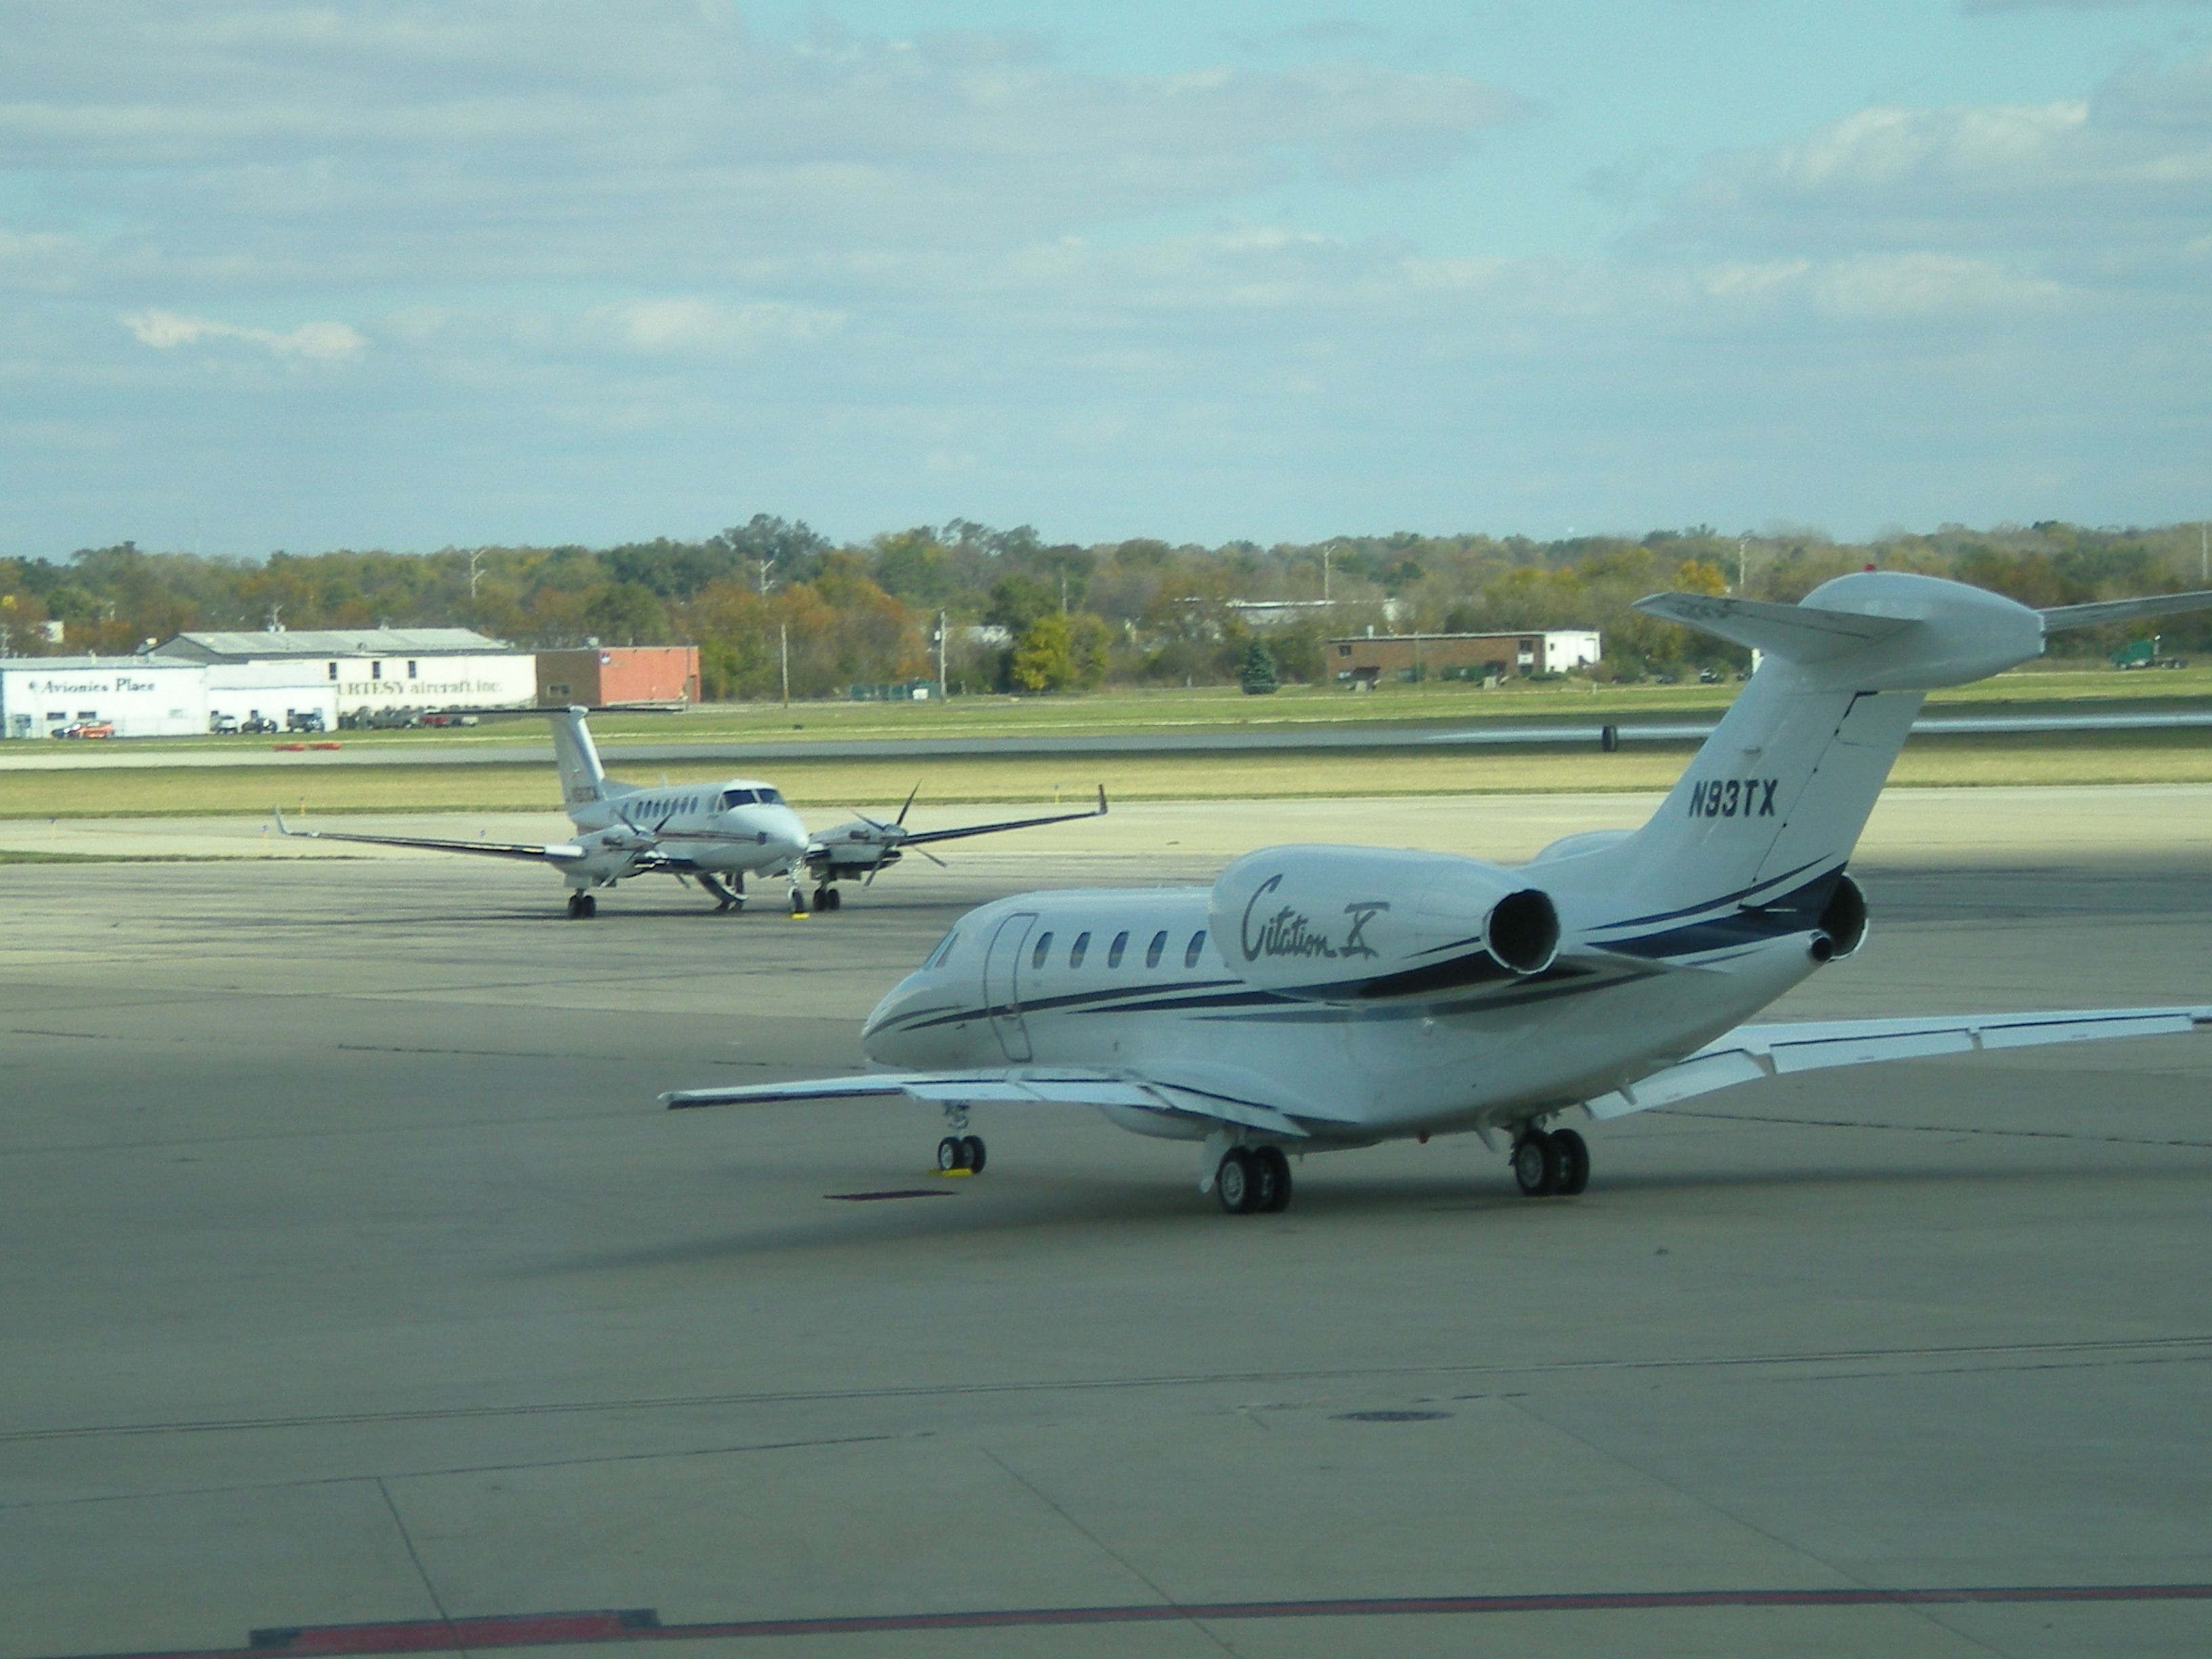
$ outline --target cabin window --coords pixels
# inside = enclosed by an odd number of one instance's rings
[[[1196,967],[1206,938],[1206,931],[1201,929],[1194,934],[1188,944],[1184,957],[1184,965],[1187,969]]]
[[[1107,965],[1109,969],[1118,968],[1123,957],[1130,936],[1127,930],[1118,933],[1112,941],[1107,958]]]
[[[1154,935],[1147,949],[1145,965],[1148,969],[1157,968],[1164,953],[1169,936],[1167,931],[1163,929]]]
[[[1080,968],[1086,955],[1091,935],[1086,931],[1078,936],[1071,948],[1068,965],[1072,969]]]
[[[1041,969],[1045,961],[1054,935],[1048,930],[1039,939],[1032,952],[1032,969]]]

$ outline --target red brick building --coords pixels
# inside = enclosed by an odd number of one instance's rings
[[[539,707],[600,706],[614,704],[696,702],[700,697],[700,659],[697,647],[598,647],[540,652],[537,655]]]

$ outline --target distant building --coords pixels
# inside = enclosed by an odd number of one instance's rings
[[[1486,678],[1565,672],[1600,660],[1601,639],[1595,629],[1554,629],[1492,634],[1420,634],[1338,638],[1328,642],[1328,662],[1337,682],[1370,687],[1385,679],[1415,681],[1429,678]]]
[[[537,657],[465,628],[289,630],[183,633],[154,649],[152,659],[209,665],[212,679],[216,670],[269,672],[281,664],[295,686],[319,682],[330,693],[338,715],[408,708],[426,709],[481,707],[530,707],[537,702]]]
[[[538,702],[540,707],[598,706],[629,703],[674,704],[696,702],[700,698],[700,652],[694,647],[599,647],[541,651],[537,653]]]
[[[0,658],[0,730],[9,738],[47,738],[81,726],[110,726],[117,738],[198,735],[207,732],[209,717],[204,671],[200,665],[134,657]]]

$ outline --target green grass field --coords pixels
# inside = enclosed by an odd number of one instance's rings
[[[822,739],[871,739],[1274,728],[1314,723],[1442,724],[1659,720],[1718,710],[1734,698],[1738,684],[1601,686],[1568,682],[1512,682],[1490,691],[1464,683],[1385,684],[1371,693],[1291,686],[1271,696],[1246,697],[1233,687],[1122,690],[1060,697],[977,696],[921,703],[833,702],[711,704],[675,714],[599,714],[592,728],[605,740],[762,744]],[[2039,665],[1932,696],[1933,705],[2079,706],[2084,702],[2212,703],[2212,666],[2124,672],[2093,665]],[[332,733],[346,748],[408,747],[495,753],[503,746],[544,742],[543,728],[534,719],[489,717],[476,728]],[[263,744],[269,739],[192,738],[146,741],[164,752]]]
[[[1150,756],[1045,757],[866,761],[789,759],[763,769],[796,805],[814,815],[894,808],[918,782],[931,803],[1083,805],[1101,783],[1115,800],[1199,800],[1647,791],[1666,788],[1680,774],[1694,744],[1634,745],[1611,756],[1590,749],[1359,753],[1338,750]],[[483,765],[121,768],[0,773],[0,818],[261,815],[276,806],[318,813],[555,811],[559,802],[550,765],[488,760]],[[2201,732],[2179,731],[1998,738],[1916,737],[1901,756],[1892,781],[1905,787],[2212,782],[2212,740]],[[632,769],[634,782],[720,780],[737,769],[726,761]]]

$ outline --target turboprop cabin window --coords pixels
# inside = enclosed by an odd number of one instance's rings
[[[1184,956],[1184,965],[1187,969],[1194,968],[1198,963],[1206,937],[1206,930],[1199,930],[1190,939]]]
[[[1166,930],[1160,930],[1153,937],[1147,949],[1145,964],[1148,969],[1157,968],[1162,957],[1169,936]]]
[[[1050,949],[1054,936],[1050,931],[1047,931],[1039,939],[1032,952],[1032,969],[1041,969]]]
[[[1086,955],[1091,935],[1086,931],[1079,935],[1072,945],[1068,964],[1071,969],[1080,968]]]
[[[1128,932],[1123,931],[1116,934],[1109,947],[1106,965],[1110,969],[1119,968],[1130,937]]]

